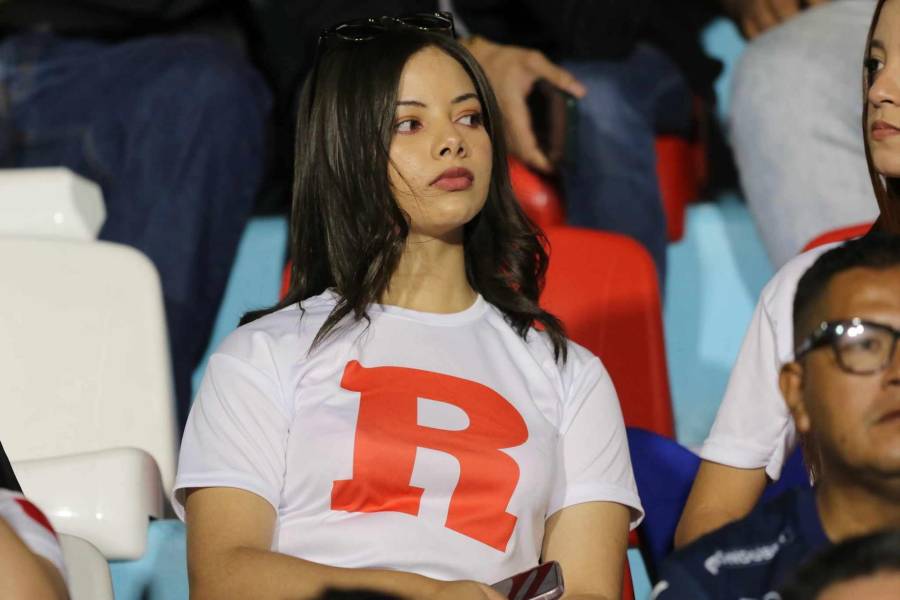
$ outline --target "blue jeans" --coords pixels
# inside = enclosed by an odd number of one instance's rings
[[[179,416],[183,423],[190,405],[191,373],[205,349],[224,290],[241,233],[253,207],[265,166],[267,123],[271,100],[262,78],[236,51],[202,36],[147,37],[119,43],[57,37],[48,33],[29,33],[5,38],[0,44],[0,167],[65,166],[101,185],[108,215],[99,238],[133,246],[149,257],[159,271],[163,290]],[[65,290],[60,290],[60,302],[65,302]]]
[[[562,169],[567,219],[571,225],[618,232],[635,238],[649,251],[656,265],[661,285],[665,282],[667,237],[666,222],[656,171],[655,136],[659,133],[688,134],[691,126],[692,93],[684,77],[675,64],[659,50],[649,45],[638,45],[630,55],[620,60],[567,61],[561,64],[586,86],[587,94],[578,104],[578,127],[573,161]]]

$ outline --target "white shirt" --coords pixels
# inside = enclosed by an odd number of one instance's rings
[[[778,380],[781,366],[793,359],[793,302],[799,280],[809,267],[825,252],[839,244],[827,244],[801,254],[784,265],[767,284],[762,291],[711,431],[701,450],[701,457],[706,460],[739,468],[754,468],[765,467],[767,475],[774,480],[779,478],[784,463],[796,444],[796,433],[792,419],[779,389]]]
[[[43,513],[22,494],[4,489],[0,489],[0,518],[7,522],[11,528],[33,553],[43,557],[56,567],[65,581],[67,575],[63,559],[62,551],[55,531]]]
[[[634,527],[643,516],[633,477],[620,408],[610,378],[597,357],[570,341],[568,362],[558,365],[547,336],[532,330],[526,342],[511,329],[500,311],[479,297],[473,306],[456,314],[423,313],[391,306],[370,306],[371,322],[348,323],[308,355],[311,340],[335,304],[336,296],[330,291],[304,302],[305,316],[292,306],[245,325],[230,335],[211,358],[185,430],[175,487],[176,511],[183,517],[183,489],[214,486],[243,488],[266,499],[278,513],[273,550],[327,565],[405,570],[440,579],[471,579],[492,583],[538,564],[546,519],[561,508],[588,501],[610,501],[630,506]]]

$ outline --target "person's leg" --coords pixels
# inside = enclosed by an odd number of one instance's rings
[[[774,266],[781,266],[814,237],[829,230],[876,219],[877,209],[865,162],[861,118],[863,95],[861,87],[862,63],[867,30],[875,5],[875,0],[837,0],[803,12],[750,43],[735,72],[730,113],[730,134],[744,194]]]
[[[684,78],[674,63],[660,51],[650,46],[640,45],[627,58],[615,61],[600,60],[562,63],[587,87],[587,95],[579,102],[575,157],[562,171],[567,220],[572,225],[612,231],[631,236],[643,244],[655,260],[661,284],[665,282],[667,237],[665,216],[656,173],[655,135],[660,128],[686,132],[690,127],[692,95]]]
[[[252,208],[263,173],[267,148],[265,137],[270,97],[261,77],[240,55],[210,39],[190,36],[145,38],[112,45],[45,37],[25,38],[17,57],[19,67],[11,89],[13,124],[18,131],[17,166],[64,165],[101,184],[108,216],[100,235],[101,239],[127,244],[144,252],[156,265],[162,281],[180,418],[184,420],[190,402],[191,374],[206,347],[242,230]]]

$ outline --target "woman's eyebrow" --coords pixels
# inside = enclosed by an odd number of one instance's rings
[[[477,94],[470,92],[459,95],[451,100],[451,104],[457,104],[469,99],[478,99]],[[417,100],[400,100],[395,103],[399,106],[416,106],[426,108],[426,104]]]
[[[883,51],[884,49],[884,45],[882,41],[878,39],[872,39],[870,46],[871,49],[878,49]]]

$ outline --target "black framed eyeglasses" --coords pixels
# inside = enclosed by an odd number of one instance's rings
[[[824,322],[803,341],[795,350],[795,360],[798,360],[813,350],[827,345],[831,346],[839,367],[849,373],[862,375],[873,374],[885,369],[893,359],[900,336],[900,331],[887,325],[857,318]]]

